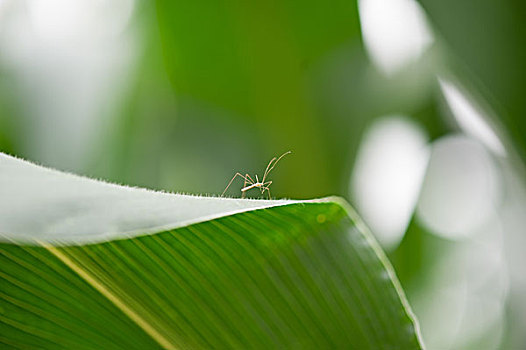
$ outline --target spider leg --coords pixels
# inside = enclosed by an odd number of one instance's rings
[[[246,174],[244,178],[245,179],[243,187],[243,190],[247,185],[247,183],[253,183],[252,179],[250,178],[249,174]],[[242,190],[242,195],[241,197],[242,199],[245,198],[246,194],[246,193],[247,192]]]
[[[262,195],[266,190],[268,194],[268,198],[271,199],[269,186],[272,184],[272,181],[267,181],[269,182],[263,183],[263,186],[261,187],[261,191]]]
[[[272,164],[276,159],[276,157],[273,157],[268,164],[266,169],[265,170],[263,177],[262,182],[264,182],[267,175]]]
[[[245,179],[246,178],[248,183],[253,184],[256,182],[251,178],[249,174],[248,173],[245,175]]]
[[[237,176],[239,176],[245,180],[245,184],[247,180],[241,173],[237,172],[230,181],[225,189],[221,195],[222,198],[223,196],[226,192],[229,187]]]
[[[279,158],[273,158],[267,167],[264,176],[262,180],[262,182],[265,182],[265,180],[268,175],[282,158],[286,155],[290,154],[292,152],[290,151],[283,153]],[[272,163],[273,161],[273,165]]]

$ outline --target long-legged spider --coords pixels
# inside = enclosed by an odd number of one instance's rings
[[[266,181],[267,177],[271,171],[281,159],[286,155],[291,153],[291,150],[283,154],[278,158],[275,157],[271,159],[265,171],[261,182],[259,181],[257,173],[255,176],[255,181],[248,173],[244,175],[238,172],[234,176],[230,181],[221,196],[223,196],[236,177],[240,177],[244,180],[244,184],[241,190],[242,194],[241,198],[245,198],[246,192],[254,188],[260,189],[262,195],[267,190],[268,198],[271,199],[270,190],[269,188],[273,181]]]

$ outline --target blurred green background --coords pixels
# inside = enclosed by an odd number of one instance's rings
[[[343,196],[356,207],[388,253],[419,320],[428,349],[517,349],[526,347],[526,337],[522,329],[526,321],[526,279],[524,275],[526,238],[524,162],[526,155],[526,8],[524,1],[361,0],[357,1],[174,1],[2,0],[0,4],[0,150],[47,166],[119,183],[181,193],[219,195],[236,171],[261,175],[270,158],[292,150],[271,173],[273,197],[310,198],[331,195]],[[228,193],[238,197],[241,183],[235,183]]]

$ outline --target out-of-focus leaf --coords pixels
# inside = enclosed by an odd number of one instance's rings
[[[156,0],[165,63],[177,95],[179,106],[179,121],[184,124],[184,118],[196,118],[184,133],[201,133],[219,120],[223,126],[218,134],[217,127],[211,128],[210,142],[220,147],[218,155],[223,155],[218,169],[235,167],[230,162],[234,153],[252,168],[261,166],[257,163],[248,163],[253,159],[270,159],[273,155],[289,149],[294,150],[295,156],[288,161],[292,170],[276,175],[279,180],[275,189],[280,193],[298,198],[318,197],[331,193],[340,193],[341,174],[347,160],[345,155],[347,144],[342,148],[332,131],[329,114],[316,108],[312,94],[311,76],[317,65],[335,51],[347,46],[360,47],[357,7],[354,1],[331,1],[327,3],[294,0],[255,2],[217,1],[211,4],[198,2],[179,2]],[[208,106],[211,110],[205,115],[195,115],[194,108],[200,105]],[[191,142],[185,142],[179,149],[195,149]],[[251,135],[248,141],[239,142],[240,135]],[[233,137],[229,133],[231,129],[237,130]],[[313,176],[297,176],[308,173]],[[339,130],[346,128],[339,124]]]
[[[91,349],[146,348],[263,348],[274,347],[327,348],[421,348],[413,317],[391,268],[383,253],[347,204],[338,198],[304,201],[266,201],[197,197],[159,193],[107,184],[39,167],[4,155],[0,155],[0,289],[0,343],[13,348],[27,347]]]
[[[526,59],[526,47],[524,43],[526,35],[526,3],[522,1],[494,1],[490,0],[472,1],[453,1],[420,0],[434,26],[445,40],[449,52],[453,55],[454,69],[469,82],[475,85],[475,92],[482,94],[483,100],[487,101],[495,111],[506,128],[517,151],[521,155],[523,160],[526,159],[526,117],[526,100],[524,96],[526,92],[526,71],[523,66]]]

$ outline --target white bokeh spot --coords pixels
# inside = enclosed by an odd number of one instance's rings
[[[359,0],[358,2],[362,32],[366,49],[374,64],[381,70],[388,75],[395,73],[409,64],[416,61],[434,41],[433,35],[424,12],[418,3],[413,0]]]
[[[418,218],[430,231],[440,236],[451,239],[457,239],[467,237],[482,225],[492,219],[500,194],[499,177],[493,160],[482,144],[475,140],[463,135],[445,136],[434,142],[428,169],[417,208]]]
[[[389,116],[380,120],[365,134],[364,139],[359,149],[351,183],[351,188],[358,210],[384,248],[392,248],[400,242],[406,230],[416,204],[424,176],[429,154],[426,135],[419,127],[406,118],[399,116]]]

